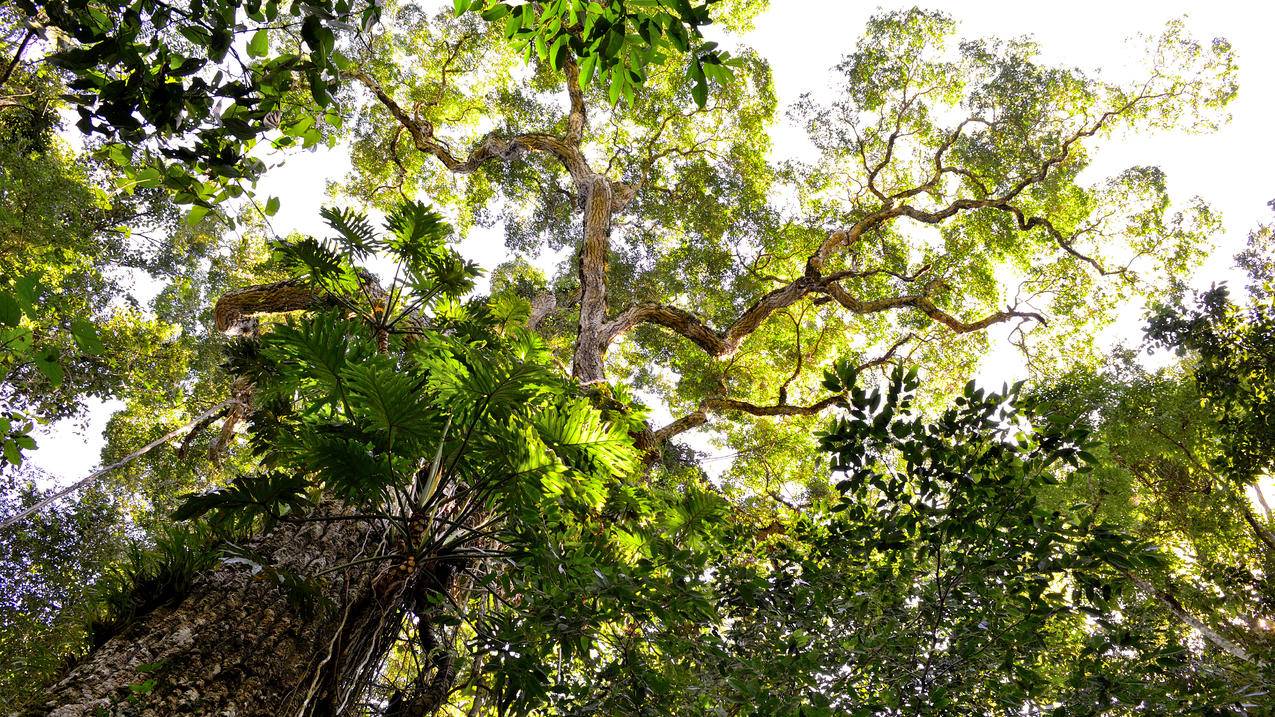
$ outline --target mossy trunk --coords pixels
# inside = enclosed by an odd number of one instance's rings
[[[281,525],[250,547],[273,567],[254,572],[253,566],[231,562],[198,579],[184,597],[139,618],[86,657],[47,693],[46,701],[25,714],[62,717],[198,715],[236,717],[337,714],[358,696],[356,685],[378,667],[397,627],[396,594],[402,575],[385,561],[369,561],[341,568],[348,563],[379,554],[381,533],[362,521],[334,520]],[[311,600],[300,599],[278,575],[309,578],[316,590]]]

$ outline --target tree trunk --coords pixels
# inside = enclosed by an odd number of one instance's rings
[[[335,520],[282,525],[250,546],[271,564],[258,572],[243,564],[227,564],[200,578],[180,601],[142,616],[89,655],[50,690],[44,704],[25,713],[58,717],[190,714],[233,717],[337,714],[358,697],[359,687],[377,669],[398,628],[397,602],[404,571],[381,560],[345,565],[380,552],[380,532],[363,521]],[[278,575],[312,578],[318,599],[300,600],[283,587]]]
[[[579,271],[581,298],[576,350],[573,360],[573,377],[583,385],[605,380],[604,361],[603,325],[606,317],[606,273],[613,209],[613,191],[610,181],[602,175],[594,175],[586,189],[583,224],[583,243],[580,255]]]

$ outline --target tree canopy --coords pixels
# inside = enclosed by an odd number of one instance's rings
[[[806,132],[804,149],[775,144],[780,109],[768,61],[740,41],[766,4],[757,0],[359,2],[18,0],[0,10],[0,354],[4,488],[0,695],[20,714],[949,714],[1260,714],[1271,708],[1274,528],[1263,490],[1275,465],[1271,378],[1275,293],[1269,228],[1258,229],[1238,262],[1251,281],[1239,304],[1223,286],[1193,295],[1187,284],[1222,225],[1205,201],[1172,202],[1168,177],[1153,165],[1092,177],[1103,144],[1129,133],[1217,128],[1237,91],[1235,58],[1226,40],[1198,41],[1183,21],[1143,39],[1141,73],[1122,82],[1044,61],[1032,40],[967,37],[948,14],[917,9],[876,13],[831,73],[831,87],[782,110]],[[349,151],[352,170],[331,182],[324,236],[277,235],[272,222],[283,201],[255,189],[279,159],[322,145]],[[81,415],[92,400],[118,400],[100,471],[52,491],[27,463],[36,423]],[[1098,332],[1149,298],[1146,348],[1174,358],[1152,369],[1140,349],[1104,350]],[[982,387],[970,377],[998,340],[1023,352],[1031,375],[1011,386]],[[512,255],[478,292],[481,269],[454,249],[457,238],[496,229]],[[732,456],[722,469],[684,440],[696,431]]]

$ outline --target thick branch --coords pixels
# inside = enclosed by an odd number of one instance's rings
[[[505,140],[493,134],[485,137],[463,158],[456,155],[441,141],[434,136],[434,126],[429,122],[411,115],[369,75],[359,69],[350,74],[367,87],[379,101],[410,134],[417,149],[434,156],[451,172],[460,174],[471,173],[488,161],[495,159],[508,160],[519,151],[539,151],[556,157],[579,184],[592,175],[579,148],[561,138],[542,133],[526,133]]]
[[[684,310],[659,304],[642,304],[627,308],[606,324],[602,333],[604,345],[608,346],[617,338],[643,322],[665,327],[692,341],[710,355],[716,357],[728,356],[773,313],[788,306],[813,293],[825,294],[856,314],[868,314],[902,308],[911,308],[921,312],[957,333],[964,333],[980,330],[997,323],[1017,318],[1047,322],[1041,314],[1012,308],[996,312],[975,321],[964,321],[940,309],[927,293],[909,294],[874,300],[861,300],[852,295],[833,279],[841,274],[823,278],[813,278],[808,274],[781,288],[768,293],[752,305],[724,332],[714,331],[700,318]],[[922,272],[918,272],[904,279],[913,280]]]
[[[293,279],[271,284],[254,286],[225,294],[217,302],[214,309],[215,328],[219,332],[234,335],[252,333],[251,318],[259,314],[298,311],[330,305],[331,299],[316,290],[302,280]]]
[[[603,332],[603,342],[608,345],[621,335],[642,323],[647,323],[662,326],[675,332],[690,340],[712,356],[720,356],[728,354],[729,350],[722,336],[707,326],[701,319],[690,312],[674,307],[650,303],[634,305],[626,309],[605,325]]]
[[[746,310],[722,333],[715,332],[700,319],[689,312],[673,307],[655,304],[640,304],[624,310],[605,326],[602,333],[604,345],[608,345],[621,335],[641,323],[653,323],[670,329],[693,341],[711,355],[717,357],[727,356],[735,351],[742,340],[757,329],[772,313],[793,304],[817,288],[821,282],[807,276],[764,295]]]
[[[574,147],[578,148],[583,138],[584,129],[587,123],[587,118],[582,89],[579,83],[579,69],[574,58],[568,54],[563,69],[570,102],[566,138],[567,142]]]

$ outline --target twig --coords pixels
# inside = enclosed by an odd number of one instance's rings
[[[41,500],[32,506],[4,519],[0,524],[0,530],[10,527],[23,519],[44,509],[61,498],[90,485],[105,474],[122,467],[187,431],[193,429],[212,416],[223,410],[237,401],[232,398],[215,405],[186,424],[171,431],[149,443],[113,464],[106,466],[65,488]]]

